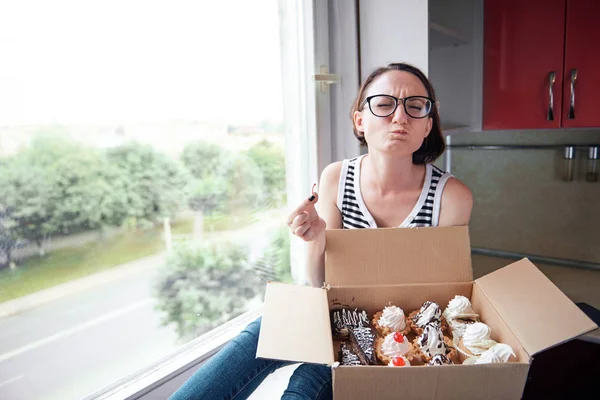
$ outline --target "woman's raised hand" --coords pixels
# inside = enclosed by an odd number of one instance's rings
[[[321,218],[319,216],[315,207],[318,200],[318,194],[313,191],[312,195],[301,203],[289,216],[287,220],[287,223],[292,233],[306,241],[312,241],[324,233],[326,226],[325,221]]]

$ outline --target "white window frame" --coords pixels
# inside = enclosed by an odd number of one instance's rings
[[[316,97],[315,85],[312,79],[315,62],[315,38],[314,3],[310,0],[280,0],[280,28],[281,42],[286,44],[281,49],[285,137],[286,149],[286,179],[287,195],[290,211],[305,198],[309,196],[312,184],[318,182],[317,132]],[[305,282],[306,249],[301,241],[291,240],[290,247],[293,282],[301,284]]]
[[[288,20],[285,15],[281,22],[287,24],[304,24],[304,42],[298,42],[296,48],[286,48],[286,54],[282,54],[282,60],[300,59],[297,85],[291,87],[283,96],[289,96],[284,102],[284,112],[286,123],[290,132],[295,132],[295,137],[286,137],[286,143],[298,141],[298,146],[290,146],[286,149],[288,201],[291,210],[305,198],[310,195],[312,184],[317,183],[324,168],[332,162],[360,155],[359,142],[353,137],[350,116],[350,108],[359,87],[359,64],[357,10],[356,3],[343,0],[280,0],[280,2],[294,3],[297,8],[297,19]],[[297,284],[306,284],[307,247],[301,240],[291,240],[292,276]],[[314,75],[321,73],[322,67],[326,67],[329,73],[339,76],[339,82],[329,85],[326,93],[320,90],[321,84],[314,81]],[[302,149],[306,154],[298,154],[297,149]]]
[[[331,85],[331,124],[330,129],[331,147],[330,162],[353,158],[360,155],[360,146],[358,140],[354,137],[352,121],[350,115],[350,110],[361,83],[360,75],[361,65],[359,49],[358,1],[350,2],[346,0],[329,0],[329,50],[330,70],[341,77],[339,84]]]
[[[280,10],[280,34],[286,45],[281,48],[283,92],[286,150],[286,178],[288,201],[291,205],[309,195],[312,184],[317,182],[321,170],[333,160],[331,155],[337,151],[332,147],[330,133],[330,104],[329,95],[319,94],[314,79],[315,67],[328,62],[328,36],[324,36],[328,31],[328,0],[279,0]],[[236,336],[251,322],[260,316],[262,309],[248,312],[197,338],[156,363],[88,396],[84,400],[119,400],[139,398],[212,356],[230,340]],[[305,283],[306,250],[301,240],[291,240],[292,274],[297,283]]]

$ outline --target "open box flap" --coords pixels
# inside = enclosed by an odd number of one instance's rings
[[[326,364],[330,366],[334,363],[333,347],[327,297],[327,291],[323,289],[278,283],[267,283],[264,307],[257,351],[257,357],[282,360]]]
[[[325,282],[333,286],[368,285],[372,286],[414,283],[471,282],[472,280],[470,245],[468,227],[464,226],[455,227],[352,229],[326,230]]]
[[[527,352],[532,355],[559,344],[597,328],[596,324],[592,321],[533,264],[525,258],[476,280],[475,284],[479,286],[517,337]]]

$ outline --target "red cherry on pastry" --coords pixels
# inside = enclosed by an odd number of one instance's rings
[[[404,341],[404,336],[399,332],[395,332],[393,338],[396,342],[401,343],[405,342]]]
[[[394,366],[398,366],[398,367],[407,365],[402,357],[394,357],[392,360]]]

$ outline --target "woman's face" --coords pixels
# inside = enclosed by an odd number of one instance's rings
[[[361,111],[356,111],[353,116],[356,129],[363,134],[370,149],[376,149],[383,152],[394,153],[404,156],[410,156],[419,149],[432,128],[432,121],[431,117],[416,119],[406,114],[403,106],[399,103],[394,113],[386,117],[377,117],[371,112],[366,102]],[[367,89],[365,99],[370,96],[382,94],[389,95],[403,99],[410,96],[428,96],[426,88],[417,76],[405,71],[389,71],[376,78]]]

